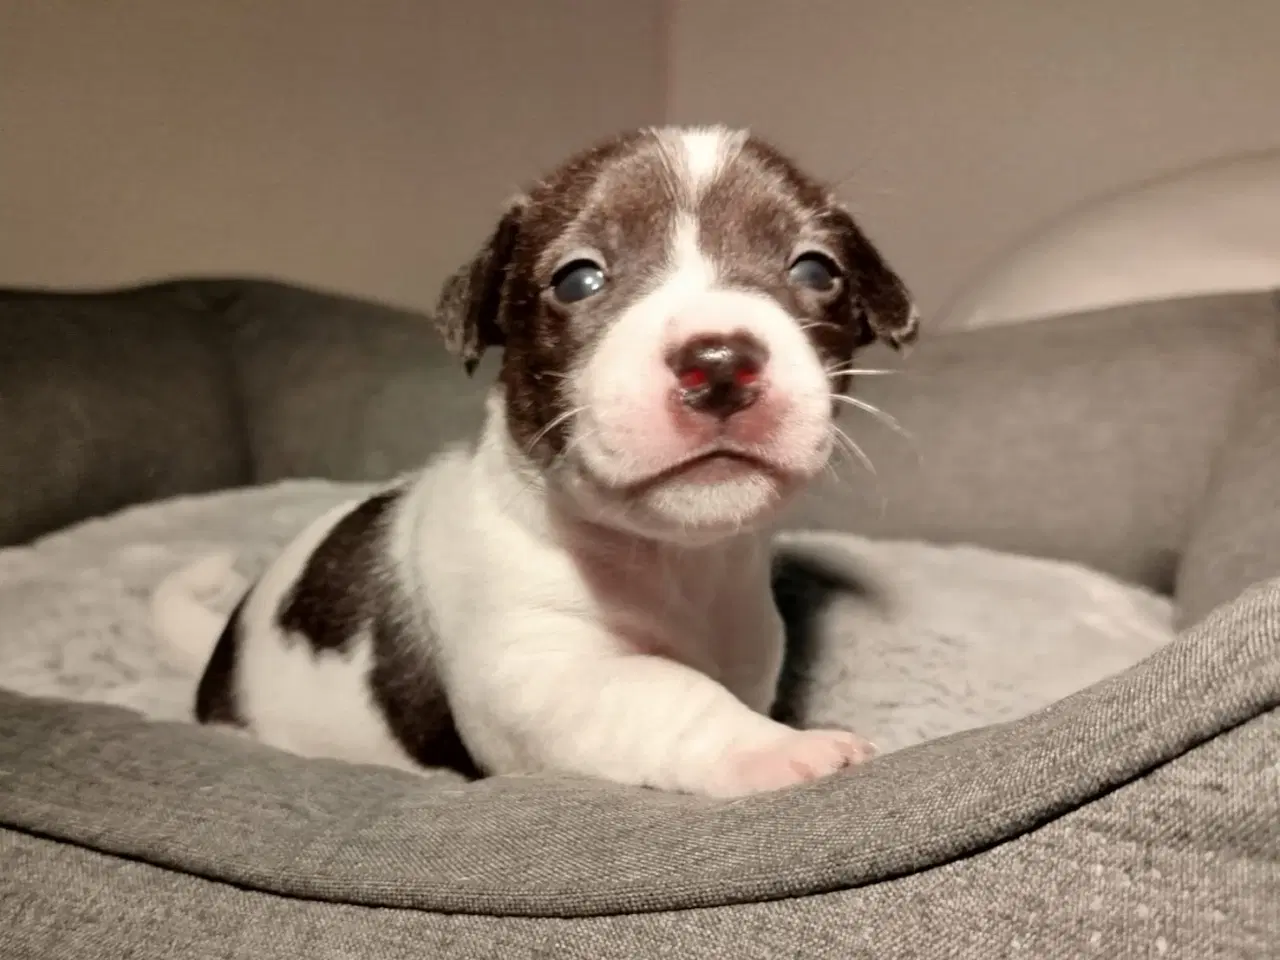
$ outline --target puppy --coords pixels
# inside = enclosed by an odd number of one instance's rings
[[[502,350],[500,375],[488,395],[486,424],[474,447],[446,450],[418,473],[321,518],[290,545],[241,601],[212,650],[195,699],[199,722],[235,726],[285,751],[414,769],[441,764],[490,775],[552,771],[724,798],[771,790],[822,777],[868,756],[869,745],[849,731],[796,731],[769,718],[782,660],[783,627],[771,595],[767,523],[826,464],[833,450],[835,397],[849,386],[854,351],[877,338],[898,346],[914,338],[918,320],[906,288],[831,193],[767,144],[741,131],[667,128],[629,132],[577,154],[510,204],[481,250],[442,289],[436,322],[469,373],[487,349]]]

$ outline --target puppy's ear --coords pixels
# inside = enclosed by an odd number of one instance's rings
[[[877,339],[897,349],[905,348],[917,339],[919,324],[919,314],[908,288],[888,264],[847,211],[840,207],[835,213],[836,228],[842,239],[843,251],[850,274],[851,294],[866,326],[866,342]]]
[[[436,306],[435,323],[449,349],[461,359],[468,374],[473,374],[486,348],[502,346],[505,340],[504,290],[525,204],[521,197],[511,202],[490,237],[470,261],[452,274],[444,283]]]

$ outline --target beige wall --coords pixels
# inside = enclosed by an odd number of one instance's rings
[[[1079,202],[1126,184],[1223,155],[1280,145],[1280,1],[1262,0],[757,0],[674,0],[668,113],[680,121],[723,119],[768,133],[829,177],[852,173],[846,194],[915,288],[926,311],[934,310],[988,259],[1037,225]]]
[[[479,240],[508,193],[566,151],[615,128],[656,120],[661,110],[662,12],[656,4],[583,0],[358,0],[0,0],[0,284],[99,285],[186,272],[265,273],[419,305],[430,304],[441,276]]]
[[[997,251],[1078,202],[1127,183],[1222,155],[1280,145],[1280,2],[1269,0],[625,0],[0,0],[0,284],[99,285],[186,272],[271,274],[420,306],[430,304],[441,276],[480,239],[504,196],[535,171],[603,132],[661,118],[745,123],[767,133],[828,177],[851,176],[845,193],[915,287],[927,311],[936,308]]]

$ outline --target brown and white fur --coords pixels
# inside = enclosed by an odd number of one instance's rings
[[[333,511],[301,535],[249,591],[209,655],[195,705],[200,722],[232,725],[289,752],[408,768],[447,764],[494,775],[552,771],[724,797],[780,788],[826,775],[869,755],[866,742],[844,730],[798,731],[769,719],[782,656],[783,630],[770,591],[769,520],[826,465],[833,450],[836,397],[848,388],[854,351],[878,337],[897,346],[913,339],[918,321],[906,289],[830,192],[765,143],[740,131],[666,128],[624,134],[576,155],[511,203],[484,247],[443,288],[437,323],[470,372],[487,348],[502,350],[501,374],[488,396],[486,423],[475,447],[451,449],[375,498]]]

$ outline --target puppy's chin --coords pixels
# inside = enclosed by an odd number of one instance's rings
[[[755,464],[735,458],[710,458],[623,487],[605,482],[580,461],[565,467],[562,486],[577,506],[592,521],[650,539],[686,545],[703,545],[765,527],[809,480],[808,475],[785,473],[760,462]]]

